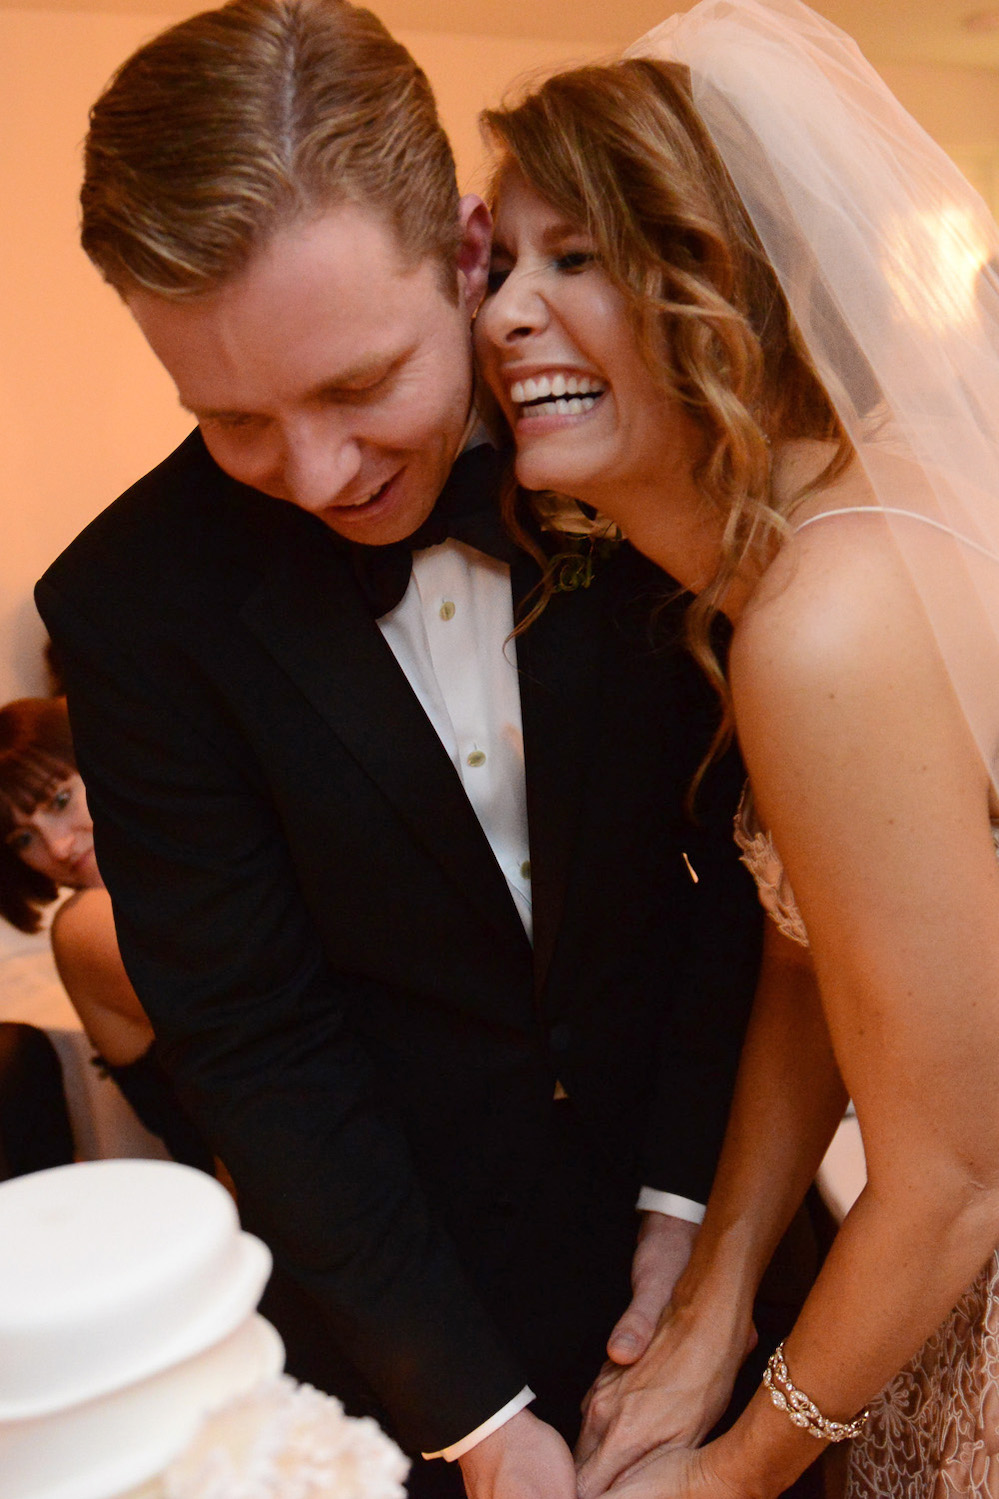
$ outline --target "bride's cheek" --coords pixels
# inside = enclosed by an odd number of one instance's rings
[[[493,347],[489,332],[489,320],[487,306],[482,306],[479,310],[473,325],[473,349],[481,370],[491,388],[494,388],[490,367]]]

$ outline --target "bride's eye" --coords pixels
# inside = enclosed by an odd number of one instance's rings
[[[504,283],[510,273],[509,268],[493,265],[489,270],[487,275],[486,294],[491,295],[496,293]]]

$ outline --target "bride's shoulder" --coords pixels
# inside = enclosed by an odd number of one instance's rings
[[[734,691],[745,678],[760,678],[769,685],[826,691],[859,674],[894,671],[908,655],[925,657],[928,644],[926,619],[887,520],[860,465],[855,461],[828,485],[819,483],[833,453],[827,443],[792,443],[781,453],[775,482],[778,498],[803,496],[788,514],[789,534],[749,598],[736,624],[731,659]]]

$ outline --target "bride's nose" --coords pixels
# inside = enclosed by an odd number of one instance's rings
[[[550,314],[547,302],[542,293],[538,277],[528,272],[518,272],[516,268],[506,275],[502,283],[490,296],[480,312],[478,321],[485,336],[496,346],[507,345],[541,331],[547,326]]]

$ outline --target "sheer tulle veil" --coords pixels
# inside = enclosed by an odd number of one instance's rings
[[[984,203],[941,149],[906,112],[848,36],[797,0],[702,0],[689,13],[668,19],[628,50],[684,64],[690,71],[694,101],[755,225],[823,382],[831,395],[928,612],[951,676],[994,783],[998,784],[996,726],[999,721],[999,232]]]

